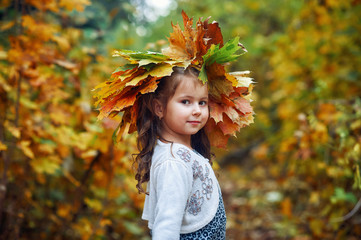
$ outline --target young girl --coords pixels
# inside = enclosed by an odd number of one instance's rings
[[[139,167],[137,176],[138,182],[138,189],[142,190],[141,185],[142,179],[149,177],[146,199],[142,218],[147,220],[153,239],[225,239],[225,233],[226,217],[221,194],[218,183],[211,166],[210,144],[203,128],[209,119],[208,91],[207,84],[202,84],[198,78],[198,72],[192,68],[183,69],[176,67],[170,77],[166,77],[161,80],[155,93],[142,96],[140,104],[137,122],[138,130],[138,143],[141,150],[136,159]]]
[[[233,135],[243,127],[253,122],[253,111],[250,105],[252,86],[252,79],[247,77],[248,71],[227,73],[223,65],[230,62],[241,56],[237,52],[244,48],[238,41],[238,36],[224,44],[220,28],[217,22],[208,23],[209,18],[204,21],[198,20],[195,28],[192,27],[194,20],[182,12],[184,27],[183,32],[178,25],[172,25],[174,31],[169,36],[169,46],[160,53],[123,50],[116,50],[113,55],[125,58],[130,63],[116,69],[109,80],[97,86],[95,97],[99,99],[96,103],[99,109],[98,119],[115,116],[122,112],[122,121],[114,134],[118,140],[125,133],[138,132],[138,148],[140,152],[135,157],[137,187],[140,192],[147,193],[142,218],[147,220],[153,239],[225,239],[225,230],[226,218],[220,189],[212,168],[210,146],[225,146],[229,137]],[[143,182],[148,184],[146,192],[142,186]]]

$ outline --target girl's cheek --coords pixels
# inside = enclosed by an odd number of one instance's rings
[[[204,115],[205,115],[205,117],[209,118],[209,114],[210,114],[208,107],[207,106],[207,110],[206,108]]]

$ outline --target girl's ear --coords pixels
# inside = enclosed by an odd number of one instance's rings
[[[164,111],[163,106],[159,100],[158,99],[154,99],[153,102],[153,106],[154,112],[158,117],[161,120],[164,116]]]

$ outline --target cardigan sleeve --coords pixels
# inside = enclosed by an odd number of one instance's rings
[[[154,168],[154,179],[156,186],[156,192],[157,202],[155,208],[155,214],[154,223],[152,231],[152,240],[171,240],[180,238],[180,230],[184,213],[186,208],[188,198],[192,188],[192,182],[193,178],[192,173],[185,163],[177,160],[166,160]]]

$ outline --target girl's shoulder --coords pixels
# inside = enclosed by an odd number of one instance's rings
[[[208,160],[202,157],[202,156],[186,146],[182,144],[176,143],[165,143],[158,140],[155,148],[154,151],[152,162],[155,163],[160,163],[166,161],[175,161],[180,162],[189,166],[191,166],[192,165],[194,160],[204,159],[204,160],[208,161]]]

